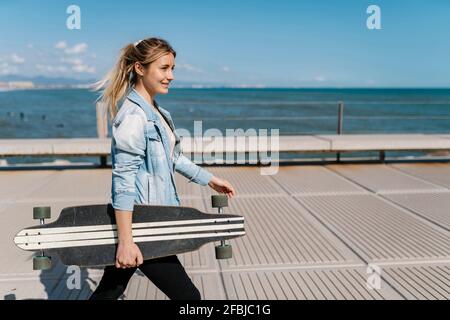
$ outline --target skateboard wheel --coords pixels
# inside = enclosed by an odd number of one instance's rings
[[[51,258],[46,256],[36,256],[34,257],[33,258],[33,270],[47,270],[51,268]]]
[[[215,247],[216,259],[228,259],[232,258],[232,247],[230,244],[227,244],[223,245],[219,245]]]
[[[49,207],[34,207],[33,210],[33,219],[49,219],[51,216],[51,208]]]
[[[212,203],[212,207],[215,208],[227,207],[228,205],[228,197],[225,195],[212,195],[211,198]]]

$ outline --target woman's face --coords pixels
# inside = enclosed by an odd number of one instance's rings
[[[170,82],[174,79],[173,71],[175,67],[175,58],[171,52],[167,54],[162,56],[158,59],[146,67],[142,68],[137,68],[138,74],[142,75],[142,81],[145,88],[154,95],[159,94],[167,94],[168,92]]]

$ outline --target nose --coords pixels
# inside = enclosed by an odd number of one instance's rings
[[[169,72],[167,78],[168,80],[172,81],[174,79],[174,75],[172,70],[169,70]]]

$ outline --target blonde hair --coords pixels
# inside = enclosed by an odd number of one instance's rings
[[[103,90],[98,100],[106,104],[112,120],[117,113],[117,106],[119,102],[125,95],[130,88],[135,84],[137,77],[134,68],[135,62],[139,62],[144,68],[164,55],[171,53],[176,57],[176,52],[167,41],[159,38],[149,38],[139,41],[134,44],[129,44],[121,49],[121,53],[115,67],[107,73],[103,79],[94,84],[94,90]]]

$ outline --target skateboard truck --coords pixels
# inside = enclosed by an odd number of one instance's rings
[[[221,244],[215,247],[216,260],[217,259],[227,259],[232,258],[232,248],[231,244],[227,244],[226,245],[225,240],[221,240]],[[218,208],[219,215],[223,213],[223,208],[228,206],[228,199],[226,195],[213,195],[211,196],[212,206],[214,208]]]
[[[42,250],[41,249],[40,255],[36,256],[33,257],[33,270],[46,270],[51,268],[51,258],[47,256],[44,255],[44,251]],[[43,225],[45,223],[45,219],[49,219],[51,216],[51,208],[49,207],[34,207],[33,210],[33,219],[40,220],[40,225]]]

